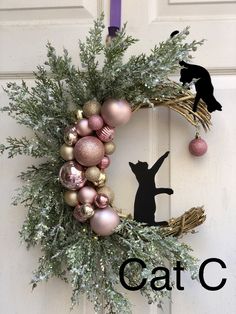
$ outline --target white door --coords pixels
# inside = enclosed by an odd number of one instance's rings
[[[147,52],[157,42],[166,39],[173,30],[191,26],[190,39],[207,39],[206,43],[196,54],[195,63],[206,67],[212,72],[216,95],[223,106],[223,113],[214,113],[212,119],[213,125],[211,133],[201,135],[208,141],[209,152],[202,158],[197,159],[190,156],[187,149],[188,143],[194,136],[194,129],[182,118],[164,108],[142,110],[135,114],[130,123],[117,132],[117,151],[112,160],[112,165],[109,170],[110,183],[116,193],[117,206],[132,211],[137,182],[129,169],[128,162],[140,160],[152,162],[165,151],[171,150],[170,161],[163,165],[158,177],[159,183],[164,186],[170,185],[176,192],[170,198],[158,197],[158,216],[163,219],[179,215],[194,205],[205,205],[207,220],[197,234],[184,237],[183,241],[189,243],[194,249],[194,254],[203,261],[210,257],[220,258],[227,264],[227,269],[223,271],[217,266],[208,268],[206,278],[211,285],[217,284],[222,276],[227,278],[227,285],[219,292],[208,292],[196,282],[192,282],[187,274],[183,277],[184,291],[173,291],[172,302],[165,301],[164,313],[169,314],[235,313],[236,304],[236,257],[235,244],[236,234],[234,224],[236,217],[234,191],[236,187],[235,145],[236,127],[234,122],[236,90],[236,1],[174,0],[165,1],[149,0],[123,0],[122,15],[123,22],[128,21],[128,32],[140,39],[139,43],[129,50],[129,54]],[[0,40],[1,44],[0,59],[0,72],[1,86],[10,81],[25,78],[28,83],[32,83],[32,72],[38,64],[43,63],[46,56],[45,44],[49,40],[59,52],[66,46],[76,63],[78,56],[78,39],[84,39],[95,18],[104,10],[107,17],[109,12],[108,0],[70,0],[32,1],[0,0]],[[1,157],[0,161],[1,165],[0,188],[1,192],[0,231],[1,254],[0,265],[0,300],[1,312],[5,314],[55,314],[70,313],[70,287],[57,280],[42,284],[32,294],[29,285],[31,270],[35,268],[40,253],[38,249],[27,251],[19,241],[18,232],[25,216],[25,208],[15,208],[10,205],[13,190],[21,184],[16,178],[17,174],[33,161],[23,157],[11,160]],[[28,131],[18,126],[5,115],[0,115],[1,126],[0,143],[9,135],[16,136],[27,134]],[[133,313],[162,313],[156,306],[150,306],[136,293],[128,293],[133,306]],[[90,304],[83,299],[80,307],[71,313],[89,314],[94,312]],[[5,104],[7,100],[6,95],[1,91],[1,104]],[[126,185],[121,185],[122,175],[125,176]]]

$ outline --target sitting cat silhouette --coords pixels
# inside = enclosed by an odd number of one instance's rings
[[[196,112],[199,101],[201,99],[206,103],[207,107],[207,109],[210,113],[216,110],[222,111],[222,107],[220,104],[215,98],[213,94],[214,90],[209,72],[203,67],[198,65],[190,64],[187,63],[183,61],[180,61],[179,64],[183,67],[180,72],[181,76],[179,81],[183,83],[184,86],[186,83],[190,83],[194,80],[192,79],[198,79],[194,82],[196,90],[196,95],[195,100],[193,106],[193,111]]]
[[[162,157],[160,157],[152,167],[153,168],[148,169],[148,162],[140,162],[139,160],[137,164],[129,163],[131,169],[135,175],[139,185],[136,195],[135,199],[134,208],[134,218],[136,221],[145,223],[150,226],[164,226],[169,224],[165,221],[155,222],[155,214],[156,208],[155,197],[156,195],[164,193],[169,195],[173,194],[173,190],[169,188],[156,188],[155,181],[155,176],[162,164],[169,154],[167,151]]]

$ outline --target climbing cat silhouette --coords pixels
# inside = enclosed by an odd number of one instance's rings
[[[166,221],[155,222],[155,215],[156,209],[155,196],[159,194],[166,194],[170,195],[174,193],[172,189],[168,188],[156,188],[155,181],[155,176],[162,164],[169,154],[167,151],[163,156],[159,158],[153,166],[148,170],[148,162],[140,162],[139,160],[137,164],[129,163],[131,169],[135,175],[139,185],[136,195],[135,199],[134,208],[134,219],[139,222],[145,223],[150,226],[164,226],[168,224]]]
[[[206,103],[207,107],[207,109],[210,113],[216,110],[222,111],[222,107],[220,103],[216,100],[213,94],[214,90],[209,72],[203,67],[198,65],[190,64],[187,63],[183,61],[180,61],[179,64],[183,67],[180,72],[181,76],[179,81],[183,83],[184,86],[186,83],[190,83],[195,79],[196,79],[194,83],[195,85],[196,91],[196,95],[195,100],[193,106],[193,111],[195,112],[197,111],[197,107],[200,100],[201,99]]]

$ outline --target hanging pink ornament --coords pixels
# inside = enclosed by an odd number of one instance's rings
[[[108,156],[104,156],[101,161],[98,165],[99,168],[102,169],[102,170],[107,168],[110,164],[110,158]]]
[[[97,131],[96,132],[97,135],[99,139],[103,142],[108,142],[112,141],[114,137],[115,129],[109,126],[104,126],[103,128]]]
[[[101,110],[101,114],[103,118],[107,125],[111,126],[109,127],[114,127],[122,125],[127,123],[131,117],[132,112],[130,104],[125,100],[109,99],[103,103]]]
[[[114,229],[119,225],[120,221],[120,219],[117,213],[114,209],[110,207],[107,207],[102,210],[96,210],[93,216],[90,220],[90,224],[91,228],[97,235],[104,236],[108,236],[114,233]]]
[[[84,118],[80,120],[79,120],[75,126],[77,133],[81,136],[86,136],[92,133],[92,129],[89,128],[88,124],[88,120]]]
[[[195,138],[189,144],[189,150],[192,155],[199,157],[203,155],[207,152],[208,146],[206,142],[197,134]]]
[[[94,199],[94,203],[98,208],[102,209],[106,208],[109,204],[109,200],[107,196],[104,194],[97,194]]]
[[[74,154],[75,158],[81,165],[86,166],[86,167],[95,166],[100,163],[100,162],[104,156],[104,146],[102,142],[97,138],[93,136],[87,136],[82,138],[76,143],[76,144],[74,148]]]
[[[93,203],[95,198],[97,194],[96,190],[93,188],[89,186],[85,186],[81,188],[78,193],[78,199],[80,203],[85,204],[91,204]]]
[[[96,131],[102,128],[104,124],[104,122],[101,116],[99,115],[92,115],[88,120],[88,124],[89,128],[95,131]]]
[[[74,146],[78,139],[78,134],[76,130],[75,126],[70,126],[66,128],[64,132],[64,139],[65,143],[69,146]]]
[[[65,187],[70,190],[77,190],[84,186],[84,185],[86,181],[85,174],[81,165],[73,161],[68,161],[62,166],[59,173],[59,177],[61,184]]]

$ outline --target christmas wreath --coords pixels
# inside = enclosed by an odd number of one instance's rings
[[[20,234],[28,248],[39,244],[43,254],[39,261],[39,265],[32,278],[32,284],[34,288],[40,282],[55,276],[71,283],[73,289],[72,304],[79,302],[79,295],[84,294],[93,302],[96,312],[103,307],[109,313],[131,313],[130,305],[127,299],[117,288],[120,267],[127,258],[138,258],[146,262],[150,268],[164,266],[167,260],[173,266],[178,260],[186,270],[190,271],[193,279],[197,277],[197,261],[191,254],[191,247],[178,241],[178,235],[191,231],[205,220],[203,207],[193,208],[178,218],[159,226],[152,225],[136,220],[114,207],[114,192],[107,186],[105,169],[110,165],[110,155],[116,150],[113,141],[115,127],[127,122],[134,111],[143,107],[164,106],[181,114],[193,125],[208,129],[210,125],[210,115],[204,103],[200,101],[196,112],[193,108],[194,95],[189,90],[168,78],[179,68],[179,60],[188,60],[201,42],[186,43],[185,39],[189,32],[187,28],[155,46],[149,55],[132,56],[126,63],[122,62],[124,52],[137,40],[127,35],[124,28],[105,44],[103,40],[104,23],[102,16],[95,23],[84,43],[80,42],[80,60],[86,70],[81,70],[73,65],[67,51],[61,56],[57,56],[54,48],[48,43],[48,59],[44,66],[39,66],[35,74],[35,85],[30,89],[23,80],[21,85],[9,82],[5,88],[10,100],[9,104],[1,109],[6,112],[20,124],[29,127],[33,132],[33,138],[7,138],[7,143],[1,145],[1,153],[7,150],[9,159],[21,154],[44,159],[40,165],[28,167],[19,177],[23,180],[24,184],[14,199],[14,205],[23,204],[29,209]],[[149,303],[155,302],[162,303],[162,298],[170,292],[166,289],[154,290],[147,285],[141,289],[141,293],[147,297]],[[143,276],[137,264],[126,267],[125,276],[130,286],[138,284]],[[104,55],[103,67],[99,68],[97,57],[100,53]],[[149,280],[154,275],[148,274]],[[167,158],[168,153],[161,157]]]

